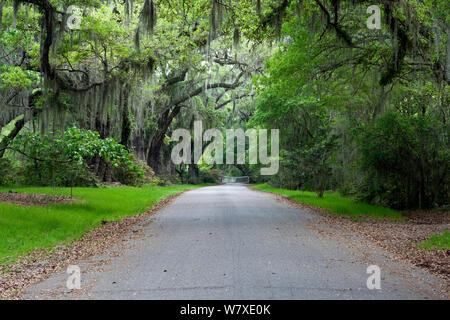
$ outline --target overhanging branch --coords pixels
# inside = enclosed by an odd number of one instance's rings
[[[219,83],[209,84],[205,86],[201,86],[187,94],[177,99],[173,100],[170,104],[172,106],[176,106],[183,103],[191,98],[200,94],[205,90],[215,89],[219,88],[230,89],[234,89],[241,85],[240,80],[244,74],[244,72],[241,72],[237,78],[234,83]]]

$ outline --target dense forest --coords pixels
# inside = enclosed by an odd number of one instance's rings
[[[321,195],[329,189],[357,199],[398,209],[429,208],[449,205],[450,173],[450,3],[445,0],[144,0],[0,0],[0,185],[96,186],[103,182],[119,182],[126,185],[217,182],[224,176],[249,176],[253,182],[266,182],[276,187],[314,191]],[[280,129],[280,170],[275,176],[260,175],[261,164],[201,164],[198,154],[193,164],[171,162],[172,134],[178,127],[194,131],[194,121],[202,120],[204,129]],[[377,9],[379,7],[380,23],[377,27]]]

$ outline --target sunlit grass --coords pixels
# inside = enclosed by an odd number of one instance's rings
[[[64,243],[69,243],[75,239],[79,238],[87,231],[100,225],[102,221],[118,221],[127,216],[135,215],[144,212],[155,203],[167,196],[199,186],[185,185],[180,185],[168,187],[148,186],[141,188],[124,187],[114,188],[73,188],[74,198],[84,200],[70,204],[64,204],[50,205],[46,207],[36,206],[29,207],[4,203],[0,203],[0,264],[7,264],[15,261],[18,255],[42,248],[50,248],[57,244]],[[0,187],[0,192],[6,192],[10,190],[22,193],[33,193],[69,196],[71,190],[67,188],[33,187],[23,187],[5,188]]]
[[[326,209],[334,213],[341,215],[346,215],[353,218],[368,216],[381,219],[386,218],[394,220],[402,221],[402,217],[401,213],[386,207],[373,205],[362,202],[358,202],[352,199],[343,197],[336,193],[325,193],[322,199],[314,192],[282,189],[270,187],[266,184],[252,186],[258,189],[283,195],[298,202],[320,208]]]
[[[419,248],[421,248],[427,250],[441,250],[450,249],[450,232],[448,231],[447,231],[442,234],[437,234],[432,236],[427,240],[418,244]]]

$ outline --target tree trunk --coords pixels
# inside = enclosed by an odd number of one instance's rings
[[[107,163],[106,166],[105,174],[104,179],[104,181],[108,183],[112,183],[112,178],[113,180],[112,173],[112,167],[111,163]]]
[[[97,177],[103,182],[111,182],[112,176],[112,167],[108,164],[104,158],[97,156],[95,160],[95,167],[94,172]],[[101,120],[101,115],[97,113],[97,117],[95,123],[96,131],[98,131],[101,139],[109,138],[110,134],[111,124],[110,118],[108,115],[105,125]]]
[[[189,183],[193,184],[197,184],[198,183],[199,175],[199,169],[197,164],[190,164],[188,169],[189,179]]]
[[[122,102],[122,116],[121,137],[121,142],[120,142],[129,152],[129,144],[131,133],[131,122],[129,116],[129,107],[128,109],[129,96],[130,86],[126,85],[121,96]]]
[[[13,130],[6,136],[0,141],[0,158],[2,158],[9,144],[19,133],[24,126],[25,124],[25,116],[24,116],[18,120],[12,120],[15,121]]]
[[[151,144],[151,145],[148,152],[147,163],[153,170],[156,174],[160,174],[160,153],[161,147],[163,143],[163,139],[161,139],[158,134],[158,136]]]
[[[174,107],[172,111],[168,107],[168,109],[159,119],[157,123],[157,127],[156,131],[151,139],[149,148],[148,152],[147,163],[153,170],[157,174],[161,173],[160,161],[161,159],[160,152],[161,154],[161,149],[164,143],[164,139],[170,125],[175,117],[180,113],[181,109],[181,105],[179,105]]]
[[[0,158],[2,158],[10,142],[17,136],[28,120],[24,120],[27,118],[27,114],[23,114],[23,116],[15,122],[13,130],[5,137],[0,141]],[[42,94],[42,90],[39,90],[29,96],[29,100],[28,105],[31,110],[32,108],[32,118],[38,115],[41,111],[41,109],[36,109],[35,104],[39,98]],[[1,126],[0,131],[1,133]]]

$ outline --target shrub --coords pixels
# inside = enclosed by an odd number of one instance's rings
[[[12,170],[12,165],[10,160],[4,158],[0,158],[0,185],[5,185],[9,184],[9,175]]]
[[[166,181],[161,179],[157,177],[155,177],[150,183],[151,185],[160,186],[164,186],[166,185]]]
[[[134,163],[134,157],[128,153],[126,149],[112,138],[100,139],[99,134],[93,131],[72,127],[63,132],[51,133],[42,135],[29,132],[17,136],[12,142],[8,148],[17,157],[22,158],[24,163],[22,172],[25,184],[36,185],[77,186],[90,186],[97,185],[97,179],[88,166],[88,162],[98,156],[113,167],[122,167],[124,171],[124,178],[134,183],[145,176],[145,170]]]
[[[79,186],[88,187],[97,186],[99,181],[95,175],[90,171],[86,165],[75,162],[60,163],[56,165],[47,162],[29,161],[22,166],[19,176],[22,178],[20,183],[14,183],[17,184],[47,186],[57,186],[61,187],[68,186]]]
[[[147,164],[142,161],[137,159],[132,155],[132,166],[120,165],[113,169],[113,175],[115,179],[122,184],[127,185],[136,186],[140,186],[152,183],[153,179],[155,175],[153,171]]]
[[[222,172],[220,170],[216,169],[202,169],[204,170],[200,170],[199,175],[198,183],[217,183],[221,181],[223,176]]]
[[[414,208],[427,208],[448,203],[449,185],[449,179],[448,166],[450,162],[450,151],[448,137],[448,128],[426,115],[407,116],[396,112],[391,112],[377,118],[372,125],[363,127],[359,129],[361,158],[361,165],[366,174],[359,196],[362,200],[388,205],[397,209]]]

